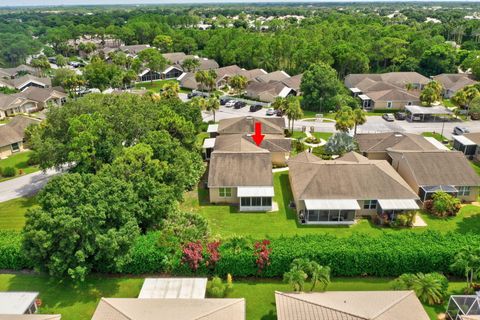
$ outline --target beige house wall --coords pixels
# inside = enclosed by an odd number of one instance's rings
[[[287,165],[286,161],[288,160],[289,154],[290,153],[278,152],[271,152],[272,158],[272,164],[276,166],[285,166]]]
[[[366,152],[365,155],[368,159],[373,160],[389,160],[389,156],[388,156],[387,152]]]
[[[479,195],[480,189],[480,187],[476,186],[477,187],[471,187],[470,190],[470,195],[468,196],[461,196],[457,197],[462,201],[467,202],[473,202],[477,201]]]
[[[412,104],[412,105],[416,105],[420,104],[420,100],[407,100],[403,101],[391,101],[393,106],[389,109],[398,109],[402,110],[405,109],[405,105]],[[389,101],[373,101],[373,109],[388,109],[387,105]]]
[[[215,204],[219,203],[232,204],[239,204],[239,199],[237,196],[237,189],[236,187],[232,187],[232,192],[231,197],[220,197],[220,188],[216,187],[214,188],[209,188],[209,194],[210,202]]]
[[[19,151],[17,151],[13,153],[12,150],[11,145],[0,147],[0,159],[6,158],[15,153],[17,153],[25,150],[23,144],[24,143],[20,141],[19,144]]]

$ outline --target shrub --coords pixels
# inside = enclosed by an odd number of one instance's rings
[[[254,245],[254,252],[256,259],[257,268],[258,268],[257,272],[260,273],[264,270],[266,266],[270,265],[270,254],[272,250],[269,246],[270,245],[270,241],[266,239],[265,239],[261,241],[257,241]]]
[[[304,141],[307,143],[313,144],[317,144],[320,143],[320,140],[317,138],[313,136],[309,137],[307,137]]]
[[[412,227],[417,213],[416,211],[410,211],[401,214],[397,214],[395,220],[390,224],[394,227]]]
[[[292,140],[292,149],[296,151],[298,153],[300,153],[306,150],[306,145],[301,142],[297,140]]]
[[[434,272],[425,274],[421,273],[413,274],[404,274],[395,280],[393,286],[395,290],[414,290],[418,298],[424,303],[430,304],[430,305],[443,303],[446,294],[448,289],[448,280],[444,275]]]
[[[216,276],[212,278],[212,279],[207,285],[207,295],[213,298],[224,298],[233,288],[233,281],[231,275],[229,275],[231,274],[227,275],[227,283],[223,283],[222,279],[221,278]]]
[[[27,163],[28,166],[32,166],[37,165],[39,164],[39,160],[38,155],[36,152],[32,152],[28,158]]]
[[[16,174],[17,173],[15,168],[13,167],[4,167],[2,171],[2,176],[5,177],[14,177]]]
[[[182,263],[184,263],[188,265],[192,271],[196,271],[199,267],[202,260],[203,262],[203,257],[202,250],[203,252],[203,247],[199,241],[195,242],[191,242],[186,245],[183,249]]]
[[[441,191],[437,192],[433,195],[433,202],[432,209],[432,213],[440,217],[454,216],[458,213],[461,208],[461,203],[459,199],[451,195]]]

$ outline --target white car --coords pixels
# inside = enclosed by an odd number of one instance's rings
[[[275,110],[273,108],[269,108],[266,112],[267,117],[268,116],[272,116],[275,115]]]
[[[228,100],[230,101],[226,102],[225,107],[233,107],[237,101],[235,100]]]

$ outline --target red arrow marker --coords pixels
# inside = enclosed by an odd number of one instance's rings
[[[253,139],[257,146],[259,146],[263,140],[265,136],[265,135],[261,133],[262,129],[262,123],[258,122],[255,122],[255,132],[252,136]]]

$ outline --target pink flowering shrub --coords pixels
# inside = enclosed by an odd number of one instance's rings
[[[262,272],[266,266],[270,265],[270,257],[269,257],[272,250],[272,249],[268,247],[270,245],[270,241],[267,239],[262,240],[264,241],[259,241],[255,242],[254,247],[254,253],[256,258],[256,262],[258,270],[258,274]]]
[[[200,264],[203,260],[203,247],[199,240],[198,242],[190,242],[185,245],[182,250],[182,263],[184,263],[188,264],[188,265],[192,271],[196,271],[200,265]]]

